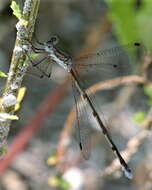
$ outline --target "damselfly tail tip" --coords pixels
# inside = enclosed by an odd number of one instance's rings
[[[125,168],[123,167],[124,174],[128,179],[132,179],[133,177],[133,173],[132,175],[131,169],[127,168]]]

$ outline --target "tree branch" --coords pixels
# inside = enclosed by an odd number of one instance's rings
[[[27,39],[31,40],[34,28],[34,26],[37,15],[40,0],[26,0],[24,4],[23,13],[16,26],[17,30],[17,35],[12,57],[9,71],[8,76],[5,87],[2,100],[0,106],[0,149],[5,145],[9,130],[11,124],[11,120],[3,116],[15,114],[14,113],[14,107],[17,102],[17,95],[18,91],[21,86],[22,81],[27,69],[28,65],[24,63],[26,58],[24,49],[26,48],[28,49]]]

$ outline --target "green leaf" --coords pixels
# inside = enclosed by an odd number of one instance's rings
[[[48,180],[48,184],[52,187],[57,187],[62,190],[69,190],[70,188],[71,187],[69,181],[68,183],[65,179],[64,180],[62,176],[53,176],[55,177],[50,177]]]
[[[40,54],[33,53],[31,54],[30,54],[29,58],[32,60],[38,57],[39,55]],[[28,60],[24,61],[24,65],[28,65],[29,64],[29,60],[27,59]]]
[[[151,22],[152,14],[152,1],[150,0],[145,0],[141,1],[141,6],[137,9],[135,5],[135,1],[131,0],[105,0],[107,4],[109,7],[109,15],[108,13],[109,18],[112,22],[115,33],[119,41],[123,44],[130,42],[134,42],[136,41],[143,42],[147,50],[152,51],[152,40],[151,36],[152,32],[152,26]]]
[[[7,74],[3,73],[5,72],[0,71],[0,77],[5,78],[7,77]]]
[[[152,88],[147,85],[144,86],[144,91],[147,96],[149,97],[148,101],[148,105],[151,106],[152,106]]]
[[[134,122],[138,124],[142,124],[146,118],[146,116],[145,112],[141,111],[137,112],[136,114],[134,114],[133,118]]]
[[[61,178],[60,181],[60,187],[64,190],[69,190],[70,189],[70,185],[65,179]]]
[[[30,56],[31,59],[34,59],[38,57],[40,55],[36,53],[32,53]]]
[[[151,36],[152,32],[152,26],[151,22],[152,14],[152,1],[150,0],[145,0],[143,1],[142,2],[143,6],[142,7],[138,13],[137,21],[138,23],[138,28],[139,28],[138,32],[140,36],[142,42],[143,40],[144,44],[149,51],[152,51],[152,40]]]
[[[152,99],[149,99],[148,101],[148,105],[151,106],[152,106]]]
[[[136,21],[137,16],[137,12],[135,10],[134,5],[134,1],[130,0],[106,0],[107,3],[109,7],[110,13],[109,11],[109,16],[110,20],[112,20],[115,31],[118,38],[121,42],[122,43],[134,42],[139,40],[138,30],[137,19]]]
[[[22,16],[21,10],[18,4],[14,1],[13,0],[10,6],[13,11],[13,14],[20,20]]]
[[[0,156],[1,156],[5,155],[8,151],[8,147],[6,146],[4,146],[0,148]]]
[[[15,106],[14,110],[15,112],[19,110],[21,106],[21,103],[24,97],[26,92],[26,88],[24,87],[23,87],[19,89],[17,96],[17,102],[18,102]]]
[[[149,96],[149,98],[152,98],[152,88],[150,88],[150,87],[145,85],[144,87],[144,91],[147,96]]]

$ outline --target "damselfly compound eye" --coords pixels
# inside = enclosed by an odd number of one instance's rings
[[[58,37],[56,36],[52,36],[50,40],[50,42],[54,45],[56,45],[59,41]]]
[[[52,46],[53,45],[48,45],[46,46],[50,49]]]

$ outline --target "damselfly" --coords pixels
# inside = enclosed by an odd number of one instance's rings
[[[76,88],[84,102],[86,103],[91,111],[92,115],[100,127],[101,130],[104,135],[109,143],[112,150],[117,157],[123,169],[125,174],[128,178],[132,178],[132,174],[130,169],[125,161],[122,157],[117,147],[113,141],[110,135],[94,105],[92,100],[86,91],[87,86],[85,86],[83,80],[80,76],[79,72],[84,66],[84,69],[90,70],[95,67],[99,71],[100,69],[104,69],[109,70],[109,76],[112,78],[120,72],[122,77],[122,75],[127,75],[129,67],[128,66],[128,62],[130,62],[128,55],[123,48],[133,51],[130,53],[135,53],[136,50],[139,49],[140,45],[139,43],[136,43],[124,46],[117,47],[113,48],[90,55],[83,56],[78,59],[74,60],[71,56],[67,55],[56,48],[56,45],[59,41],[57,37],[53,36],[48,42],[44,43],[38,42],[41,48],[36,47],[31,44],[33,52],[38,54],[43,55],[43,58],[36,63],[35,64],[35,60],[31,60],[30,56],[28,54],[28,58],[34,67],[41,73],[41,77],[45,76],[50,78],[51,74],[51,63],[52,61],[56,63],[69,73],[71,75],[73,83],[73,87]],[[77,104],[76,106],[78,122],[77,125],[79,140],[79,145],[82,152],[83,156],[87,159],[89,155],[88,141],[90,137],[86,136],[90,133],[84,131],[86,130],[89,131],[86,127],[83,129],[84,126],[81,126],[81,123],[79,119],[79,112]],[[102,72],[101,75],[103,75],[108,72]]]

